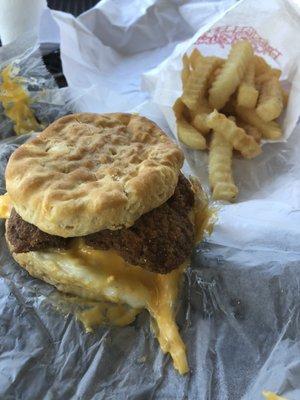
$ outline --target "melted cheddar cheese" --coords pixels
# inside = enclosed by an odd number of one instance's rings
[[[103,315],[111,314],[107,321],[113,322],[118,321],[120,326],[132,322],[142,308],[146,308],[152,316],[154,329],[161,348],[165,353],[169,353],[173,360],[174,366],[181,375],[189,371],[185,346],[180,336],[175,318],[175,307],[183,273],[188,265],[188,261],[178,268],[167,274],[159,274],[148,271],[138,266],[134,266],[129,264],[113,250],[105,251],[97,250],[85,245],[83,239],[75,239],[71,249],[66,250],[56,250],[58,249],[31,252],[31,257],[36,258],[36,264],[39,264],[42,272],[43,265],[46,265],[45,274],[52,277],[54,282],[59,282],[64,285],[64,289],[70,293],[83,297],[81,292],[84,287],[85,298],[87,293],[90,300],[99,300],[104,299],[121,305],[128,304],[133,310],[124,313],[124,308],[110,307],[101,303],[77,315],[89,332],[93,326],[103,322]],[[207,228],[210,213],[206,202],[198,201],[190,218],[195,222],[199,240]],[[0,218],[8,218],[10,209],[9,197],[5,195],[0,197]]]
[[[87,332],[93,332],[94,328],[99,325],[122,326],[126,326],[133,322],[141,310],[129,307],[124,304],[116,303],[110,303],[102,301],[85,310],[76,313],[76,318],[82,322]]]
[[[120,326],[124,326],[128,325],[134,321],[136,317],[143,309],[133,308],[125,304],[119,303],[113,303],[105,300],[97,301],[92,301],[81,297],[63,293],[64,292],[54,291],[48,296],[47,301],[49,303],[60,312],[66,315],[71,313],[75,314],[77,320],[79,320],[84,326],[86,332],[93,332],[95,328],[99,325]]]
[[[128,264],[113,250],[105,251],[97,250],[83,244],[82,240],[77,240],[71,250],[56,252],[55,258],[58,265],[69,265],[69,273],[74,275],[74,281],[78,282],[78,278],[83,275],[89,282],[91,293],[93,300],[98,293],[109,301],[129,304],[133,308],[147,308],[155,322],[157,338],[162,349],[166,353],[170,353],[174,363],[174,367],[182,374],[188,372],[188,367],[185,346],[180,336],[175,319],[175,306],[183,272],[188,263],[168,274],[163,275],[151,272],[139,267]]]
[[[263,391],[262,393],[266,400],[287,400],[287,399],[280,396],[279,396],[273,392],[269,391]]]
[[[30,263],[27,267],[28,272],[34,276],[41,277],[48,282],[54,284],[57,288],[74,295],[96,301],[106,300],[116,303],[127,304],[134,309],[147,308],[155,322],[156,328],[156,335],[163,351],[170,353],[174,363],[174,367],[182,374],[188,372],[188,367],[185,346],[180,336],[175,320],[175,305],[184,269],[187,264],[165,275],[151,272],[137,266],[130,265],[113,250],[104,251],[94,249],[85,245],[83,239],[78,239],[73,242],[72,248],[67,250],[52,249],[30,252]],[[94,312],[89,314],[87,325],[94,325],[101,321],[101,317],[96,316]]]
[[[6,193],[5,195],[1,195],[0,198],[0,218],[5,218],[3,219],[9,218],[12,206],[11,205],[11,201],[9,195]]]
[[[12,68],[11,66],[7,66],[0,73],[1,80],[0,85],[0,102],[2,103],[5,113],[14,123],[14,129],[17,135],[27,133],[31,131],[39,130],[40,128],[39,124],[36,119],[33,112],[30,107],[30,98],[23,86],[22,77],[13,77]]]

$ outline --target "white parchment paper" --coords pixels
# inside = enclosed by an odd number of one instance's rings
[[[292,400],[300,399],[300,335],[299,331],[300,263],[300,195],[299,128],[296,128],[285,143],[265,144],[263,156],[255,161],[236,160],[237,181],[241,190],[240,203],[221,207],[214,232],[196,249],[181,298],[178,320],[187,348],[191,373],[183,378],[175,373],[169,358],[162,355],[150,330],[146,312],[137,318],[136,322],[125,328],[98,328],[94,334],[87,334],[71,313],[65,316],[56,311],[51,300],[53,290],[50,286],[32,278],[15,264],[8,253],[3,237],[4,228],[2,223],[0,265],[0,399],[142,399],[259,400],[263,389],[272,390]],[[197,38],[199,31],[206,23],[208,28],[233,1],[218,2],[145,0],[105,0],[77,19],[63,13],[53,12],[54,19],[47,26],[57,26],[60,38],[64,71],[74,97],[76,110],[101,112],[118,111],[137,111],[153,119],[170,134],[167,115],[159,102],[154,103],[147,92],[141,89],[141,76],[151,70],[164,71],[165,65]],[[6,140],[0,144],[1,189],[5,190],[3,177],[5,165],[10,154],[25,138]],[[204,161],[192,152],[186,171],[205,177]],[[257,14],[257,0],[244,0],[250,15]],[[152,72],[147,74],[147,89],[156,88],[157,76]],[[286,51],[296,53],[297,43],[289,40]],[[260,4],[284,4],[276,1],[267,1]],[[228,20],[236,8],[226,14]],[[167,79],[167,75],[162,75],[159,80]],[[277,7],[277,16],[283,16]],[[47,39],[52,36],[48,28]]]

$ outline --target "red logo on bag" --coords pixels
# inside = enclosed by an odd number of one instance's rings
[[[219,44],[223,49],[226,45],[230,45],[235,42],[241,40],[249,40],[253,46],[256,53],[267,54],[275,60],[282,54],[279,50],[271,46],[267,40],[261,37],[253,27],[241,26],[220,26],[212,29],[206,32],[197,39],[194,45],[205,44]]]

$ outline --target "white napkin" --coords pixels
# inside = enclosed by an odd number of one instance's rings
[[[0,7],[0,36],[3,46],[13,41],[26,32],[32,32],[36,38],[38,34],[41,13],[46,7],[46,0],[1,0]]]

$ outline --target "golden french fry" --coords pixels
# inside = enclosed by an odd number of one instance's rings
[[[247,41],[240,41],[233,45],[229,54],[228,58],[225,62],[221,71],[212,85],[209,91],[209,103],[218,110],[225,106],[230,97],[235,91],[242,80],[246,69],[253,56],[253,50],[251,44]]]
[[[197,68],[191,72],[186,84],[183,89],[182,101],[184,102],[189,109],[193,110],[197,108],[199,101],[201,102],[201,99],[204,98],[205,91],[207,90],[207,86],[208,80],[213,70],[219,66],[220,62],[217,57],[208,57],[203,59],[203,61],[197,65]]]
[[[243,129],[244,129],[247,134],[248,135],[253,137],[257,143],[260,143],[262,137],[262,133],[254,126],[250,124],[248,124],[244,122],[239,119],[237,122],[237,125]]]
[[[207,125],[206,120],[207,115],[211,112],[212,112],[212,108],[209,105],[206,99],[202,99],[204,100],[200,103],[198,103],[197,108],[194,110],[189,110],[190,117],[191,121],[191,125],[193,126],[205,136],[208,132],[209,134],[210,129]]]
[[[177,120],[180,119],[183,113],[185,108],[185,104],[182,102],[181,98],[178,98],[172,107]]]
[[[265,400],[288,400],[287,398],[280,396],[275,393],[270,391],[264,391],[266,390],[262,391],[262,393],[265,398]]]
[[[244,82],[249,85],[254,87],[255,83],[255,66],[253,62],[250,62],[246,69],[244,77],[242,82]]]
[[[250,108],[255,108],[257,101],[259,93],[255,86],[255,67],[254,63],[250,62],[248,66],[245,73],[244,77],[238,89],[237,102],[238,105]]]
[[[259,76],[255,77],[255,82],[258,87],[259,87],[267,81],[271,79],[272,78],[277,78],[275,79],[279,80],[279,78],[278,74],[273,73],[274,70],[270,69],[270,71]]]
[[[196,150],[204,150],[206,147],[206,141],[202,134],[198,131],[184,119],[181,119],[177,121],[177,134],[179,139],[185,144],[189,147]]]
[[[210,113],[207,117],[207,125],[216,132],[222,134],[227,141],[232,144],[235,149],[240,151],[243,156],[247,158],[253,158],[261,153],[261,148],[256,142],[253,137],[247,135],[245,131],[237,126],[234,122],[228,119],[225,115],[220,113],[215,109],[214,112]]]
[[[265,81],[266,81],[270,79],[271,75],[270,72],[266,72],[268,73],[265,73],[261,75],[256,76],[255,79],[256,86],[259,90],[261,86]]]
[[[201,99],[201,101],[198,101],[197,106],[194,110],[189,109],[189,113],[192,120],[196,115],[201,114],[207,114],[213,111],[213,110],[206,99]]]
[[[271,68],[263,58],[259,56],[255,55],[254,58],[255,71],[255,75],[258,76],[269,72]]]
[[[222,64],[221,66],[215,69],[211,74],[208,80],[208,88],[212,88],[211,87],[213,83],[219,75],[220,74],[222,69]]]
[[[286,91],[281,85],[282,98],[283,102],[283,106],[286,107],[287,107],[289,96],[288,92],[286,92]]]
[[[257,114],[255,110],[250,109],[242,107],[236,107],[236,113],[240,118],[243,121],[257,128],[262,134],[265,139],[276,140],[282,136],[282,132],[280,127],[278,123],[274,121],[266,122],[261,119]]]
[[[281,70],[276,68],[272,68],[262,57],[256,55],[254,56],[255,72],[255,76],[257,77],[271,74],[279,79],[281,75],[282,71]]]
[[[257,89],[253,86],[250,86],[243,82],[239,87],[237,101],[238,105],[250,108],[255,108],[257,101],[259,93]]]
[[[192,68],[193,69],[195,70],[199,64],[203,61],[204,57],[197,48],[194,48],[192,52],[189,57],[189,62]]]
[[[5,218],[5,219],[9,218],[11,212],[12,206],[12,202],[7,192],[3,195],[0,195],[0,218]]]
[[[224,137],[221,133],[213,132],[212,139],[210,144],[208,169],[209,173],[209,182],[212,189],[212,197],[216,200],[226,200],[231,201],[238,195],[238,189],[233,180],[232,173],[232,157],[233,147]]]
[[[208,114],[206,113],[200,113],[202,114],[197,114],[193,119],[191,123],[191,125],[204,135],[208,134],[210,130],[210,129],[207,125],[206,119]]]
[[[225,61],[224,59],[220,59],[220,64],[211,74],[208,80],[208,88],[210,89],[213,83],[217,78],[220,74],[224,65]]]
[[[283,109],[283,105],[282,92],[281,85],[276,77],[273,76],[261,84],[260,90],[260,94],[256,111],[258,116],[263,120],[267,122],[273,120],[278,117],[281,113]]]
[[[276,68],[272,68],[271,71],[272,75],[275,77],[277,77],[278,81],[280,77],[282,73],[282,71],[280,69]]]
[[[181,78],[183,87],[186,83],[188,79],[190,74],[190,70],[189,59],[187,55],[185,53],[182,59],[183,67],[181,73]]]

